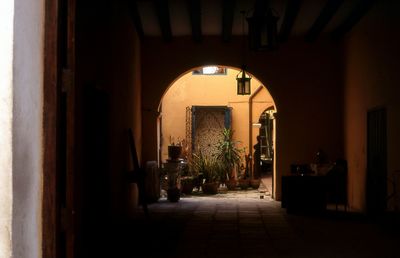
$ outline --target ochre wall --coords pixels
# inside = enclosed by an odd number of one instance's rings
[[[277,51],[269,52],[248,53],[246,62],[251,73],[267,86],[269,91],[273,97],[278,110],[277,121],[276,157],[277,165],[277,199],[280,199],[280,176],[289,173],[290,164],[296,162],[312,162],[318,148],[322,148],[333,160],[343,156],[343,104],[342,51],[340,44],[321,38],[313,44],[306,43],[302,37],[281,45]],[[190,37],[175,38],[169,43],[165,43],[157,39],[147,38],[142,43],[142,70],[143,138],[146,142],[142,147],[143,160],[157,160],[157,111],[159,103],[165,91],[174,80],[187,71],[195,67],[211,64],[223,65],[237,67],[241,67],[241,56],[236,53],[240,46],[240,38],[234,38],[232,42],[228,44],[222,43],[220,37],[204,37],[202,44],[193,43]]]
[[[259,123],[259,120],[263,112],[267,109],[273,106],[276,112],[277,108],[275,107],[273,102],[269,101],[270,97],[268,90],[264,90],[264,88],[257,92],[259,93],[253,95],[252,102],[252,113],[251,124],[255,123]],[[252,127],[252,139],[251,143],[253,147],[257,143],[257,136],[259,135],[259,131],[260,129],[256,127]],[[251,152],[253,156],[255,150],[252,148]]]
[[[78,93],[77,118],[78,122],[77,133],[77,150],[78,170],[76,176],[76,191],[78,229],[83,232],[78,232],[77,237],[87,237],[83,240],[78,238],[79,245],[85,241],[94,241],[101,236],[95,222],[105,221],[111,223],[126,215],[137,194],[131,192],[131,188],[127,176],[128,171],[133,170],[128,142],[128,129],[132,128],[139,158],[141,154],[142,139],[141,134],[141,96],[140,43],[127,8],[122,2],[99,1],[94,4],[90,1],[78,3],[77,11],[76,60],[76,73]]]
[[[367,111],[377,107],[386,107],[387,113],[387,132],[388,174],[390,178],[394,171],[400,170],[400,160],[398,155],[400,151],[400,106],[399,102],[400,90],[400,76],[399,72],[400,62],[400,32],[399,27],[400,19],[396,10],[400,9],[400,4],[396,1],[378,1],[370,11],[351,32],[346,41],[346,57],[344,70],[345,76],[345,100],[344,105],[345,123],[345,151],[349,169],[349,199],[351,207],[357,210],[365,210],[367,155]]]
[[[236,82],[236,76],[240,70],[231,69],[227,69],[227,75],[192,75],[192,72],[187,73],[174,82],[165,94],[162,100],[162,161],[165,161],[168,157],[167,147],[170,143],[170,136],[173,136],[174,140],[184,139],[186,134],[186,107],[197,106],[227,106],[232,108],[232,128],[234,131],[234,139],[240,142],[239,148],[246,147],[246,154],[249,150],[249,95],[237,95]],[[272,98],[265,87],[256,78],[252,78],[251,82],[252,94],[260,85],[263,89],[257,94],[253,104],[253,109],[256,114],[252,116],[256,118],[251,121],[257,121],[262,111],[273,104]]]
[[[110,94],[110,115],[110,138],[109,142],[110,146],[111,162],[111,177],[114,181],[112,188],[113,193],[121,192],[123,196],[128,194],[128,203],[122,203],[122,208],[125,209],[125,205],[131,205],[132,198],[137,198],[131,195],[131,185],[128,189],[124,189],[127,183],[125,173],[133,169],[127,135],[127,129],[131,128],[133,133],[138,159],[141,160],[141,148],[142,144],[141,129],[141,79],[140,56],[140,43],[127,7],[118,6],[114,11],[114,17],[112,21],[111,42],[112,47],[110,64],[112,71],[112,80],[107,87]],[[118,196],[114,195],[112,201],[117,203]]]

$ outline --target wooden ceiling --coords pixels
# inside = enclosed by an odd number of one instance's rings
[[[140,37],[161,37],[167,42],[177,37],[191,35],[194,41],[201,42],[204,36],[219,35],[223,41],[230,42],[232,35],[242,35],[242,16],[241,11],[246,11],[246,17],[264,15],[269,8],[278,18],[278,33],[279,41],[283,42],[292,37],[304,37],[305,41],[313,42],[322,34],[327,34],[335,38],[341,38],[352,29],[374,4],[375,0],[128,0],[132,19]]]

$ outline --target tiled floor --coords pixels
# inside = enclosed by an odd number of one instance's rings
[[[321,217],[293,215],[287,215],[285,210],[280,207],[280,202],[273,201],[268,197],[261,199],[258,191],[253,190],[210,196],[185,197],[176,203],[171,203],[164,199],[149,206],[150,218],[146,219],[140,209],[129,223],[123,223],[114,238],[116,245],[113,252],[113,257],[400,257],[400,238],[398,232],[394,231],[371,222],[362,217],[349,214],[345,215],[326,215]]]

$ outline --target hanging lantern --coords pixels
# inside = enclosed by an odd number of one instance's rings
[[[245,11],[241,11],[242,17],[242,67],[241,71],[237,74],[236,78],[237,82],[237,95],[250,95],[251,91],[250,84],[251,76],[246,73],[245,56],[246,50],[245,46],[246,38],[244,28],[245,30]]]
[[[248,23],[249,35],[249,43],[250,49],[257,51],[268,50],[274,50],[278,48],[278,35],[277,22],[279,18],[273,15],[272,9],[269,9],[266,14],[266,15],[247,18]]]
[[[237,95],[250,95],[251,93],[251,83],[250,85],[251,76],[245,72],[245,67],[243,66],[241,71],[237,74],[236,78],[237,82]]]

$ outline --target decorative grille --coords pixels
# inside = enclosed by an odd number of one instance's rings
[[[186,152],[187,158],[187,159],[191,159],[192,153],[192,108],[188,106],[187,108],[186,106],[186,136],[185,134],[186,139],[186,143],[184,147]]]
[[[212,107],[209,108],[206,107],[202,108],[197,108],[195,116],[196,121],[193,129],[194,131],[194,151],[196,152],[200,150],[204,156],[211,158],[216,152],[216,148],[217,144],[223,137],[221,132],[225,126],[225,107],[218,107],[220,108]]]

